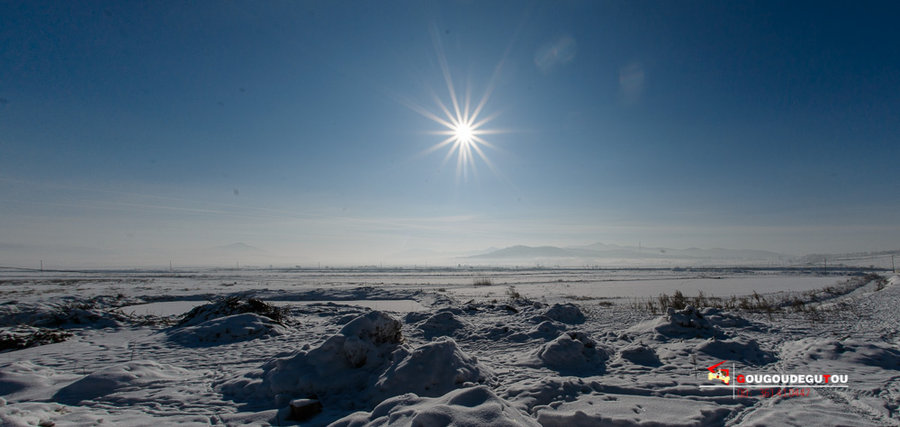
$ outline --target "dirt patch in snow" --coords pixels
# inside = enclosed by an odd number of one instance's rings
[[[213,302],[196,307],[184,315],[184,317],[178,322],[177,327],[193,326],[217,318],[246,313],[253,313],[265,317],[278,324],[283,324],[287,321],[286,314],[286,310],[270,304],[256,298],[249,298],[238,295],[233,295]]]
[[[57,330],[32,326],[20,325],[20,326],[0,328],[0,352],[12,351],[45,344],[56,343],[61,342],[72,336],[72,333],[62,330]]]
[[[670,339],[704,338],[719,337],[725,337],[724,333],[705,316],[703,312],[689,306],[682,310],[676,310],[670,307],[667,311],[666,315],[642,322],[627,329],[627,333],[636,335],[649,333],[653,334],[653,338],[658,341],[666,341]]]

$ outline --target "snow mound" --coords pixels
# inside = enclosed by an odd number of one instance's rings
[[[572,401],[583,395],[605,392],[600,384],[595,381],[585,382],[583,378],[571,377],[564,377],[546,376],[542,378],[533,377],[525,379],[509,387],[506,391],[505,396],[513,405],[521,410],[530,412],[537,407],[561,401]]]
[[[423,398],[411,393],[398,396],[383,401],[370,412],[357,412],[335,422],[330,426],[337,427],[390,426],[493,426],[499,427],[538,426],[537,422],[523,414],[498,397],[485,386],[479,386],[456,390],[437,398]]]
[[[285,318],[285,310],[255,298],[244,298],[240,296],[233,295],[208,304],[199,306],[186,313],[177,326],[181,327],[192,326],[217,318],[230,316],[235,314],[254,313],[268,318],[274,323],[284,324]]]
[[[124,316],[117,313],[106,312],[101,310],[77,307],[58,307],[49,318],[37,323],[38,326],[52,326],[68,328],[78,328],[82,327],[99,328],[119,328],[126,319]]]
[[[545,344],[532,354],[530,364],[534,366],[545,366],[562,373],[571,373],[602,372],[609,357],[610,351],[600,346],[586,334],[578,331],[570,331],[560,335],[555,339]]]
[[[40,345],[60,342],[64,341],[72,335],[70,332],[30,326],[20,325],[20,326],[0,328],[0,352],[17,350]]]
[[[711,324],[721,328],[737,328],[755,330],[762,330],[763,328],[744,318],[734,314],[725,312],[715,308],[708,307],[701,310],[701,315],[707,319]]]
[[[285,328],[266,317],[253,313],[244,313],[213,319],[191,326],[169,329],[168,334],[169,340],[188,346],[197,346],[223,344],[253,339],[266,336],[279,335],[286,332]]]
[[[404,350],[399,345],[402,340],[399,321],[382,311],[372,311],[353,320],[343,327],[340,333],[332,336],[319,346],[308,351],[300,351],[291,357],[270,361],[263,366],[263,378],[260,386],[263,394],[275,396],[279,400],[301,397],[337,395],[341,393],[365,387],[371,376],[383,370],[385,365],[394,359],[394,352]]]
[[[177,381],[183,379],[190,372],[184,369],[151,361],[133,361],[108,367],[92,373],[59,390],[53,397],[57,402],[68,404],[76,404],[82,401],[96,399],[116,392],[141,390],[149,385],[163,381]]]
[[[48,328],[117,328],[129,320],[126,316],[118,312],[99,309],[100,303],[88,300],[53,304],[42,303],[38,304],[30,304],[0,305],[0,326],[8,326],[25,325]]]
[[[95,309],[88,309],[77,308],[69,310],[65,310],[58,313],[54,323],[61,327],[77,328],[81,327],[100,328],[117,328],[122,326],[122,324],[128,320],[125,316],[119,313],[106,311]]]
[[[388,397],[409,392],[432,396],[472,383],[484,383],[494,376],[489,369],[461,351],[451,338],[440,339],[413,349],[402,343],[401,323],[389,315],[379,311],[373,311],[351,321],[337,334],[330,337],[319,346],[307,351],[299,351],[291,357],[273,360],[263,365],[260,374],[250,374],[223,384],[222,391],[231,394],[258,397],[274,397],[277,405],[296,398],[315,397],[327,407],[332,406],[348,408],[370,407]]]
[[[655,350],[652,348],[641,343],[632,343],[632,344],[621,350],[619,354],[620,359],[625,360],[634,364],[646,366],[660,366],[661,362]]]
[[[543,339],[548,340],[557,337],[566,329],[566,325],[559,322],[549,320],[545,320],[527,331],[514,334],[509,337],[511,341],[525,341],[529,339]]]
[[[577,305],[570,303],[561,304],[557,303],[547,309],[544,314],[548,318],[561,322],[571,324],[583,323],[585,320],[585,316]]]
[[[467,325],[456,317],[452,312],[443,311],[435,314],[426,319],[419,327],[424,333],[425,338],[430,339],[439,336],[452,336],[458,332],[465,330]]]
[[[512,328],[500,320],[492,325],[487,325],[479,329],[479,330],[468,337],[469,338],[494,341],[506,338],[515,339],[513,338],[522,333],[518,333],[510,335]],[[520,341],[524,341],[524,339],[520,339]]]
[[[712,338],[701,344],[697,348],[698,351],[709,355],[721,360],[727,360],[740,361],[752,365],[762,365],[774,362],[776,358],[772,352],[762,350],[757,342],[752,339],[738,337],[733,339],[719,340]]]
[[[50,378],[58,374],[53,369],[37,365],[27,361],[17,361],[0,368],[0,396],[7,396],[35,389],[45,388],[52,384]]]
[[[668,338],[706,338],[723,336],[721,331],[705,317],[703,313],[691,306],[687,306],[684,310],[676,310],[670,307],[666,315],[640,323],[626,330],[634,334],[653,332],[658,340],[664,340]]]
[[[811,338],[807,338],[787,343],[783,346],[781,353],[784,359],[802,361],[812,365],[819,361],[824,362],[830,361],[863,365],[886,369],[900,370],[900,351],[888,345],[875,342],[863,342],[855,340],[845,340],[841,341],[833,339]]]
[[[808,397],[800,399],[786,399],[775,405],[755,409],[745,418],[741,420],[741,425],[754,426],[794,426],[823,425],[847,427],[870,427],[874,425],[896,425],[896,421],[888,417],[877,422],[845,406],[841,407],[828,404],[829,400],[825,398]]]
[[[78,421],[72,421],[72,417],[68,410],[65,406],[56,404],[36,403],[29,403],[18,405],[6,405],[0,397],[0,425],[7,427],[55,426],[57,424],[51,419],[65,417],[66,424],[71,425],[78,425]]]
[[[438,396],[467,383],[482,383],[493,377],[490,369],[478,362],[474,356],[469,356],[459,349],[453,338],[444,337],[435,341],[422,345],[388,368],[378,379],[376,387],[384,396],[392,396],[411,391],[421,396]]]
[[[600,395],[588,395],[572,401],[562,402],[546,407],[536,407],[534,411],[540,424],[545,427],[644,426],[716,426],[725,424],[725,419],[733,409],[722,404],[668,395],[664,398],[627,394],[604,393]]]
[[[388,344],[399,344],[403,340],[401,331],[402,325],[400,321],[385,313],[380,311],[373,311],[358,317],[346,324],[341,330],[339,334],[345,337],[370,342],[375,345]]]
[[[449,313],[458,316],[463,315],[463,310],[455,307],[443,307],[438,310],[433,314],[426,311],[422,312],[411,312],[406,315],[403,319],[408,323],[417,323],[427,319],[437,314],[442,313]]]

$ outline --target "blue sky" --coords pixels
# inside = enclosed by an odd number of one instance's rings
[[[893,20],[899,7],[889,2],[474,2],[25,2],[0,4],[0,255],[14,265],[45,258],[59,264],[164,265],[172,258],[187,260],[208,248],[240,241],[263,249],[276,261],[293,264],[396,262],[413,252],[463,253],[511,245],[568,245],[604,243],[765,249],[792,254],[895,249],[900,246],[900,184],[895,167],[900,156],[900,31]],[[492,167],[477,156],[464,174],[447,146],[425,153],[447,136],[433,134],[447,128],[420,113],[442,114],[433,94],[452,110],[445,70],[460,101],[469,87],[473,105],[489,92],[480,117],[492,117],[480,146]]]

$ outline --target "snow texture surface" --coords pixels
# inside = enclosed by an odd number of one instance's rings
[[[231,269],[176,274],[156,272],[0,272],[0,384],[0,425],[113,425],[494,426],[900,425],[900,276],[771,270],[521,270],[478,271],[499,285],[473,286],[473,273],[464,269],[408,271],[296,271]],[[732,374],[828,374],[848,376],[847,388],[786,387],[744,395],[708,376],[708,367],[722,362]],[[691,283],[703,285],[705,299],[695,298],[685,286],[686,305],[660,308],[657,296]],[[167,315],[127,310],[151,304],[170,304],[186,311]],[[291,420],[291,402],[317,402],[306,421]],[[399,301],[392,309],[375,310],[359,301]],[[738,303],[710,308],[711,296]],[[741,298],[769,308],[741,308]]]

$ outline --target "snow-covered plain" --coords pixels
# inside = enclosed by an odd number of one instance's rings
[[[747,269],[676,270],[662,269],[612,270],[248,270],[42,272],[0,271],[0,419],[1,425],[328,425],[567,425],[900,425],[899,277],[882,272],[882,278],[838,272]],[[742,387],[734,381],[738,374],[848,375],[846,387]],[[676,292],[745,302],[724,308],[661,308],[657,296]],[[322,412],[299,422],[290,405],[315,399]],[[730,384],[708,379],[707,367],[723,361],[730,370]]]

